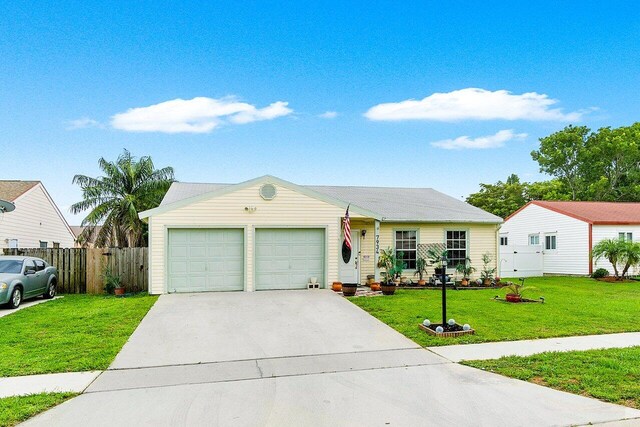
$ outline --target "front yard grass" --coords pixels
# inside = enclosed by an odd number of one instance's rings
[[[33,395],[12,397],[0,398],[0,427],[6,427],[13,426],[39,413],[59,404],[77,395],[73,393],[43,393]]]
[[[157,299],[155,296],[139,295],[119,299],[112,296],[66,295],[62,298],[30,307],[0,318],[0,347],[1,351],[0,364],[0,376],[12,376],[77,371],[101,370],[106,369],[142,319]]]
[[[476,335],[467,335],[455,338],[442,338],[430,336],[417,327],[426,317],[434,323],[441,323],[441,290],[397,290],[394,296],[349,298],[352,302],[422,346],[438,346],[456,344],[543,338],[554,337],[640,331],[640,322],[637,315],[640,304],[640,282],[626,283],[611,283],[599,282],[589,278],[563,277],[527,278],[525,285],[537,288],[525,291],[525,297],[533,299],[544,296],[547,303],[525,303],[513,304],[491,300],[496,294],[504,298],[505,291],[500,289],[447,291],[447,318],[453,318],[460,324],[469,323],[476,331]]]
[[[563,353],[547,353],[526,357],[505,357],[497,360],[477,361],[467,361],[463,364],[572,393],[592,397],[609,402],[640,409],[640,346],[631,348],[578,351]]]

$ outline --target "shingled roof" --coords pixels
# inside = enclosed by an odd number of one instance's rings
[[[621,225],[640,224],[640,203],[624,202],[602,202],[580,201],[533,201],[526,205],[533,204],[583,221],[591,224],[608,225]],[[507,220],[519,212],[517,212],[508,217]]]
[[[0,199],[7,201],[12,202],[32,188],[39,184],[39,181],[30,181],[8,180],[0,180]]]
[[[431,188],[366,187],[358,186],[299,186],[303,188],[378,214],[383,221],[422,222],[448,222],[501,223],[503,219]],[[174,182],[170,188],[159,207],[167,207],[172,204],[191,198],[232,187],[237,184],[207,183],[192,183]]]

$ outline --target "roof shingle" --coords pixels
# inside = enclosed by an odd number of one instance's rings
[[[578,201],[533,201],[529,203],[546,208],[550,210],[570,216],[592,224],[608,224],[612,225],[619,224],[640,224],[640,203],[624,202],[600,202]]]
[[[30,181],[8,180],[0,180],[0,199],[12,202],[16,200],[20,196],[38,184],[39,184],[39,181]]]

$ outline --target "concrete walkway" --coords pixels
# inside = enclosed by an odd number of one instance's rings
[[[609,348],[620,348],[636,346],[640,346],[640,332],[568,337],[503,342],[457,345],[434,347],[428,347],[428,350],[453,362],[459,362],[465,360],[484,360],[495,359],[505,356],[526,356],[546,352],[558,352],[591,350]]]
[[[101,426],[124,425],[181,426],[219,425],[248,426],[422,425],[427,426],[460,425],[471,426],[578,425],[640,418],[640,411],[546,388],[457,364],[424,349],[331,291],[273,291],[246,293],[216,293],[193,295],[162,295],[142,322],[109,369],[99,376],[83,394],[27,421],[26,426]]]
[[[0,317],[3,317],[32,306],[50,301],[56,299],[63,298],[63,296],[57,296],[52,299],[37,298],[25,301],[21,303],[17,309],[11,309],[4,307],[0,306]]]
[[[40,393],[63,392],[70,392],[81,393],[97,378],[101,371],[90,371],[86,372],[79,372],[48,374],[12,377],[0,377],[0,398],[14,396],[20,396]]]

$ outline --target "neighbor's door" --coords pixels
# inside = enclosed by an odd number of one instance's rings
[[[340,242],[339,261],[340,265],[340,281],[344,283],[356,283],[360,284],[360,230],[351,230],[352,242],[352,253],[351,258],[348,263],[345,263],[342,257],[342,239]]]

